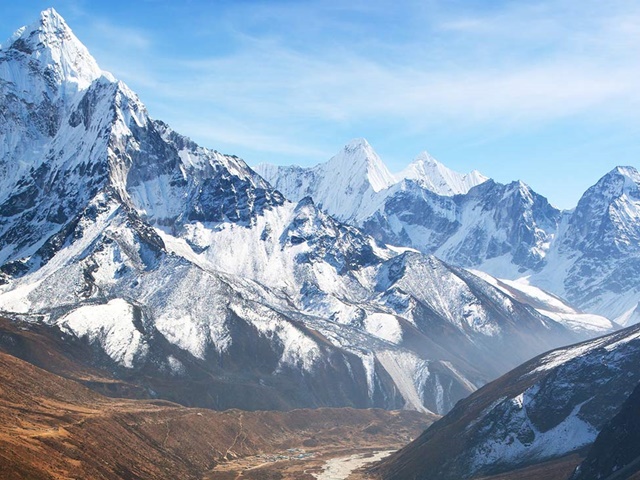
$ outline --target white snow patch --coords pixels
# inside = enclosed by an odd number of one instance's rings
[[[508,463],[524,463],[529,459],[541,460],[562,455],[567,452],[573,451],[594,441],[598,432],[592,425],[578,417],[578,413],[585,402],[578,405],[572,411],[562,422],[546,432],[538,431],[527,415],[527,395],[523,393],[507,401],[511,403],[510,423],[515,427],[510,428],[510,432],[530,432],[522,438],[518,438],[518,434],[510,433],[504,438],[491,438],[484,442],[475,449],[472,461],[472,469],[476,471],[485,465]],[[529,441],[527,437],[532,434],[533,438]]]
[[[378,337],[398,345],[402,340],[402,328],[398,319],[394,315],[382,313],[375,313],[367,315],[365,319],[364,324],[366,331]]]
[[[554,351],[546,355],[540,360],[541,364],[535,369],[528,374],[530,374],[553,369],[575,358],[583,355],[606,344],[610,338],[606,337],[602,337],[592,341],[574,346]]]
[[[167,360],[168,364],[171,371],[174,375],[181,375],[185,372],[185,368],[182,362],[172,355],[168,355]]]
[[[403,397],[405,401],[404,409],[410,409],[433,414],[422,403],[420,393],[424,385],[430,374],[428,367],[428,362],[419,358],[412,353],[403,351],[395,351],[388,350],[376,352],[376,358],[391,377]]]
[[[123,299],[112,299],[107,304],[97,305],[88,305],[77,308],[60,319],[56,322],[62,329],[79,337],[85,337],[91,342],[98,341],[106,353],[115,361],[128,368],[132,368],[135,358],[146,353],[146,346],[141,334],[134,325],[133,307]]]
[[[317,343],[297,327],[267,308],[255,305],[250,308],[234,305],[232,308],[240,317],[251,321],[258,331],[270,339],[277,338],[283,349],[280,360],[280,364],[293,366],[308,371],[312,370],[316,362],[322,358],[322,353]]]
[[[610,332],[616,329],[616,325],[604,316],[580,312],[559,297],[527,283],[525,278],[517,281],[496,278],[484,272],[477,270],[468,270],[473,274],[481,278],[515,300],[530,305],[540,313],[563,325],[573,331],[580,333],[586,333],[592,335]]]

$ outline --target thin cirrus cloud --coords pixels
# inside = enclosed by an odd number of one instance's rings
[[[422,70],[412,65],[390,68],[360,57],[347,57],[331,60],[301,58],[286,51],[276,51],[272,49],[267,62],[261,54],[243,54],[233,58],[185,65],[193,82],[185,81],[181,88],[167,88],[163,93],[178,97],[203,99],[236,109],[244,114],[298,118],[301,113],[331,121],[353,121],[369,115],[387,115],[414,121],[426,110],[443,117],[468,121],[500,120],[513,121],[516,116],[522,121],[550,119],[573,114],[606,104],[617,106],[631,114],[631,102],[638,102],[636,83],[640,69],[623,67],[604,66],[577,60],[557,59],[532,65],[516,65],[499,69],[479,68],[447,72]]]
[[[568,118],[581,123],[638,124],[640,57],[640,5],[622,1],[605,2],[566,0],[527,2],[476,2],[480,5],[433,1],[402,2],[395,7],[386,2],[231,2],[213,11],[203,8],[188,30],[172,29],[173,41],[190,46],[189,52],[168,49],[161,32],[96,21],[91,37],[95,45],[110,45],[95,49],[99,62],[138,91],[154,114],[205,144],[261,159],[263,154],[281,154],[284,162],[324,159],[345,137],[366,135],[372,130],[404,142],[415,142],[415,153],[425,148],[423,137],[444,124],[464,137],[478,128],[504,134],[547,125]]]
[[[150,34],[142,30],[133,28],[129,28],[114,24],[104,20],[98,20],[92,23],[92,27],[95,35],[99,36],[104,43],[108,45],[121,45],[122,49],[145,50],[151,46],[153,41]]]

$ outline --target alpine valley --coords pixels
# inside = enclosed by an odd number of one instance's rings
[[[19,29],[0,49],[0,346],[6,392],[0,387],[0,418],[8,418],[0,437],[13,454],[1,455],[0,470],[19,478],[67,478],[76,457],[91,478],[201,478],[225,462],[299,445],[317,446],[319,437],[343,449],[345,437],[363,447],[399,446],[442,415],[446,415],[413,442],[370,472],[384,478],[463,478],[500,473],[581,452],[636,407],[631,393],[639,382],[637,326],[619,329],[640,321],[640,174],[632,167],[617,167],[586,192],[573,211],[560,211],[520,181],[503,186],[475,171],[465,175],[451,171],[424,152],[401,174],[392,175],[365,140],[353,140],[328,162],[312,168],[260,165],[254,171],[240,158],[204,148],[149,115],[138,95],[99,66],[56,11],[47,9],[34,24]],[[157,468],[149,469],[127,452],[121,465],[102,466],[83,450],[81,437],[89,434],[91,445],[124,455],[115,443],[104,442],[96,430],[105,429],[130,440]],[[614,468],[605,460],[588,458],[581,470]],[[213,435],[189,419],[193,414],[221,430]],[[190,441],[170,443],[172,421]],[[39,450],[55,460],[45,468],[34,467]],[[280,428],[283,438],[264,441],[265,432]],[[271,472],[269,478],[315,478]],[[230,470],[209,478],[239,478]],[[206,444],[218,453],[207,458]]]

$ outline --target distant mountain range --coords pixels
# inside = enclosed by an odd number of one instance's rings
[[[385,200],[409,180],[426,190],[445,196],[467,193],[471,188],[489,180],[477,171],[464,175],[454,172],[438,162],[426,152],[421,153],[404,171],[397,175],[392,175],[366,139],[354,139],[329,161],[310,168],[264,164],[257,165],[254,170],[292,201],[298,201],[307,196],[312,197],[321,208],[343,222],[360,224],[381,207]]]
[[[255,169],[286,197],[294,201],[309,196],[326,212],[345,222],[351,223],[381,242],[412,248],[426,254],[431,254],[451,264],[483,271],[497,277],[537,286],[563,298],[582,310],[606,316],[622,326],[639,322],[640,279],[640,175],[634,167],[618,167],[607,174],[585,193],[574,210],[561,212],[520,180],[504,186],[475,171],[465,175],[451,171],[426,153],[422,154],[400,174],[392,175],[365,139],[352,141],[326,163],[309,168],[260,165]]]

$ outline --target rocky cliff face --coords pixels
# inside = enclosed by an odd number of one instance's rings
[[[610,420],[606,424],[601,431],[590,449],[586,458],[571,476],[571,480],[604,479],[626,479],[638,474],[640,470],[640,419],[640,387],[636,387],[630,396],[624,403],[617,414]]]
[[[410,246],[435,255],[453,264],[487,270],[495,274],[521,272],[541,269],[550,244],[561,217],[561,213],[520,181],[505,186],[489,180],[471,190],[465,195],[446,197],[435,194],[414,183],[406,182],[395,192],[391,192],[383,207],[363,222],[363,229],[376,237],[391,243]]]
[[[558,240],[558,258],[566,259],[569,266],[563,279],[563,285],[567,298],[574,303],[596,312],[609,314],[625,325],[637,323],[638,293],[637,274],[640,269],[640,175],[634,167],[617,167],[602,178],[584,194],[570,218],[566,231]],[[542,277],[552,277],[551,271],[542,273]]]
[[[476,478],[513,470],[519,467],[557,458],[591,445],[601,431],[605,436],[607,421],[615,415],[636,386],[640,375],[636,367],[640,353],[640,328],[636,326],[598,339],[553,351],[528,362],[488,385],[461,402],[448,414],[423,433],[420,437],[377,467],[376,472],[384,479],[447,479]]]

